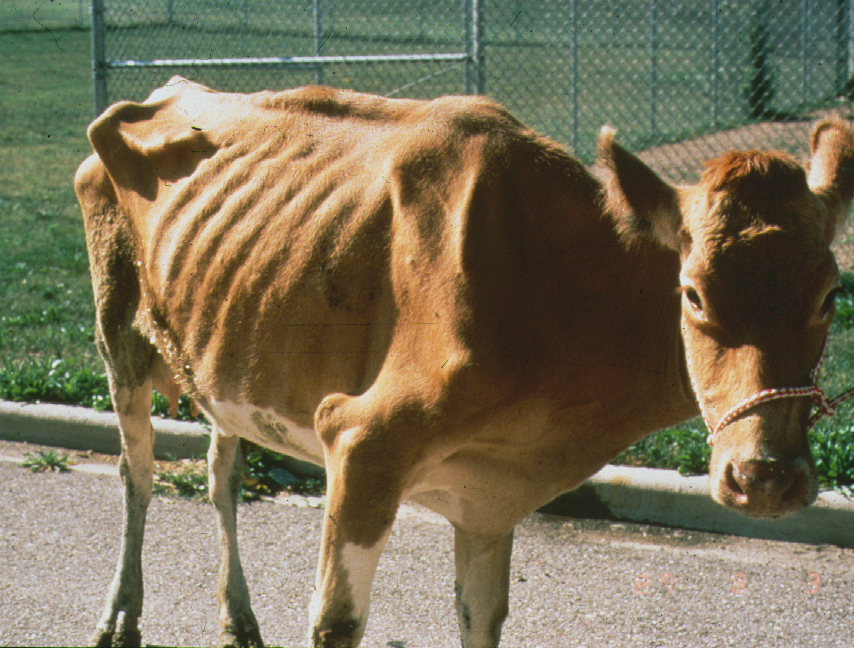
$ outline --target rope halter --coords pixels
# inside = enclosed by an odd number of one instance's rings
[[[810,375],[811,385],[803,387],[774,388],[762,390],[744,399],[728,410],[714,427],[710,422],[704,411],[703,416],[707,429],[711,431],[707,438],[707,442],[710,446],[714,445],[714,439],[719,432],[738,417],[760,404],[776,400],[807,397],[812,399],[817,408],[810,417],[808,424],[809,430],[824,416],[830,417],[834,415],[839,404],[854,397],[854,388],[849,389],[833,399],[829,399],[826,394],[817,384],[820,370],[826,355],[826,339],[819,358]]]

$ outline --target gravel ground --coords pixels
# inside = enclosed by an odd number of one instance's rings
[[[532,515],[517,531],[511,579],[511,614],[505,626],[503,648],[778,647],[850,648],[854,643],[854,550],[755,540],[657,527]],[[97,616],[117,556],[121,499],[120,483],[114,476],[79,473],[33,475],[9,461],[0,461],[0,645],[79,645],[86,641]],[[216,638],[215,582],[217,566],[213,509],[207,502],[156,498],[150,508],[145,550],[146,604],[142,627],[144,642],[156,645],[212,645]],[[371,618],[363,646],[370,648],[442,648],[459,646],[453,603],[452,531],[448,525],[427,513],[408,507],[401,512],[376,576]],[[320,510],[260,501],[240,508],[242,554],[256,613],[268,645],[303,646],[322,515]],[[6,444],[0,454],[13,455]]]

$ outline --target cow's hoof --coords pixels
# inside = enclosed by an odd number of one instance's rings
[[[117,616],[115,625],[106,629],[101,627],[97,628],[90,639],[89,646],[100,648],[108,648],[112,647],[121,648],[138,648],[142,645],[141,640],[141,635],[136,618],[128,620],[125,611],[120,611]]]
[[[219,645],[223,648],[264,648],[264,643],[261,637],[259,629],[256,627],[238,629],[232,627],[224,629],[220,632]]]
[[[361,636],[359,632],[360,624],[356,619],[349,619],[348,620],[332,623],[330,627],[322,629],[315,627],[313,638],[314,648],[351,648],[357,644]]]

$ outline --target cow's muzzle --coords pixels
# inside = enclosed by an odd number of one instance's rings
[[[739,460],[723,456],[711,466],[712,494],[715,500],[746,515],[754,517],[776,517],[793,512],[811,504],[817,498],[818,490],[815,469],[807,447],[803,458],[788,460],[768,458]],[[819,358],[810,374],[810,384],[806,386],[765,389],[755,393],[733,406],[713,425],[704,410],[703,418],[709,431],[708,444],[714,447],[716,439],[725,428],[758,406],[773,401],[809,398],[816,407],[807,422],[806,433],[824,416],[833,416],[839,404],[854,397],[854,387],[832,399],[818,386],[818,375],[826,354],[826,339]]]
[[[716,488],[712,490],[717,501],[750,517],[776,517],[793,512],[811,504],[818,495],[811,472],[803,461],[747,460],[727,462]]]

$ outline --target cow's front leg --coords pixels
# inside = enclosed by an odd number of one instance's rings
[[[513,530],[503,536],[482,536],[468,533],[455,527],[456,604],[463,648],[496,648],[499,643],[502,625],[508,613],[509,582],[513,535]]]
[[[141,636],[138,625],[143,603],[142,552],[145,518],[152,491],[154,434],[150,420],[151,396],[151,382],[147,381],[138,387],[128,388],[115,386],[115,381],[111,379],[111,390],[114,406],[118,416],[121,439],[120,474],[124,485],[123,531],[116,571],[107,595],[104,608],[90,644],[97,646],[141,646]]]
[[[365,412],[356,399],[339,395],[326,398],[319,411],[315,425],[325,445],[327,474],[327,499],[316,583],[310,611],[309,643],[316,648],[356,648],[364,634],[369,608],[371,586],[379,559],[390,533],[401,497],[401,485],[408,466],[405,458],[398,456],[388,433],[394,429],[384,421],[372,420],[370,412]],[[362,421],[357,425],[347,428],[347,422]]]
[[[358,471],[350,469],[333,469],[327,464],[327,499],[316,583],[310,611],[310,641],[314,648],[355,648],[363,636],[368,615],[371,587],[378,562],[391,530],[398,502],[380,501],[368,491],[359,487]],[[363,532],[355,532],[354,527],[360,527]]]
[[[313,648],[355,648],[360,642],[365,630],[369,609],[371,588],[378,561],[390,533],[391,523],[372,544],[364,545],[349,541],[334,530],[342,518],[353,515],[336,506],[329,508],[329,498],[327,498],[327,510],[324,522],[324,532],[315,590],[310,608],[310,641]]]
[[[218,589],[218,598],[220,629],[220,646],[259,647],[263,645],[257,621],[251,609],[249,593],[239,557],[237,535],[237,500],[242,474],[242,457],[237,436],[225,436],[214,426],[211,445],[208,453],[210,497],[217,510],[220,548],[220,567]]]

